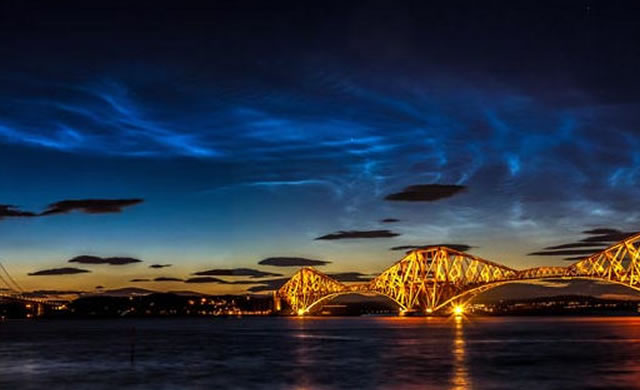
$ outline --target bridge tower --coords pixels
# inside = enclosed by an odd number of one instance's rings
[[[345,285],[318,271],[310,267],[304,267],[294,274],[275,294],[286,301],[294,313],[300,315],[308,313],[310,307],[319,301],[333,294],[346,292],[350,290]]]

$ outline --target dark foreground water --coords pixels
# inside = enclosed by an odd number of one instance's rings
[[[261,389],[265,388],[318,389],[344,388],[419,389],[464,388],[487,389],[617,389],[640,388],[640,318],[478,318],[463,320],[428,318],[268,318],[173,320],[17,321],[0,322],[0,389],[47,389],[70,388],[103,389],[166,389],[185,388],[208,389]],[[131,343],[135,338],[135,355],[131,361]]]

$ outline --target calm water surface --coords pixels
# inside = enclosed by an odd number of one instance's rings
[[[443,388],[506,389],[621,389],[640,388],[640,318],[477,318],[461,320],[434,318],[252,318],[157,320],[35,321],[9,321],[0,323],[0,389],[168,389],[185,388],[208,389],[238,388],[257,389],[269,388],[300,389],[439,389]],[[131,341],[135,339],[135,355],[131,361]]]

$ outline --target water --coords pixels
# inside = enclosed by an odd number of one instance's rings
[[[626,389],[640,387],[640,318],[630,317],[606,318],[477,318],[462,320],[431,318],[371,318],[253,318],[153,320],[37,321],[9,321],[0,323],[0,389],[53,389],[76,388],[99,389],[218,389],[231,388],[262,389],[266,388],[301,389],[441,389],[445,388],[506,389]],[[133,362],[131,345],[135,338],[135,350]]]

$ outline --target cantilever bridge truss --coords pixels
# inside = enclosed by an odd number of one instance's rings
[[[623,285],[640,291],[640,234],[636,234],[600,252],[578,261],[566,267],[541,267],[518,270],[445,247],[434,247],[412,251],[369,282],[346,285],[310,267],[302,268],[276,292],[276,296],[287,302],[295,314],[309,313],[324,302],[340,295],[349,294],[380,295],[385,296],[397,303],[401,310],[406,312],[421,311],[428,313],[435,312],[454,305],[465,303],[479,293],[504,284],[527,280],[554,278],[575,279],[594,279]]]

